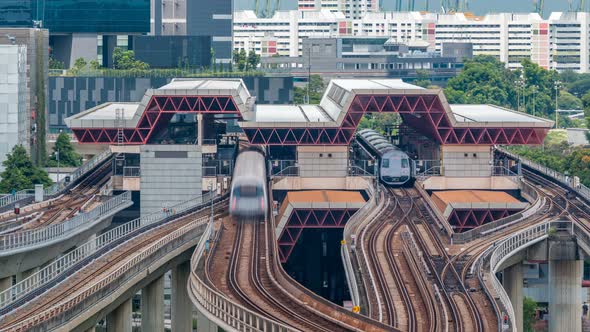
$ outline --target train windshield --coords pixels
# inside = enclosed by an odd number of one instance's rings
[[[243,185],[239,187],[234,191],[235,195],[239,197],[256,197],[261,196],[263,195],[263,191],[261,187],[253,185]]]
[[[389,168],[390,161],[388,160],[390,159],[383,159],[382,162],[382,168]]]
[[[409,167],[409,163],[408,159],[402,159],[401,162],[402,168],[407,168]]]

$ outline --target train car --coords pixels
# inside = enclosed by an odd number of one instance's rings
[[[393,186],[403,186],[411,180],[412,172],[412,161],[407,154],[392,144],[382,135],[371,129],[364,129],[357,132],[357,138],[360,144],[368,153],[372,155],[378,160],[380,179],[383,183]]]
[[[249,149],[238,154],[234,169],[230,194],[230,213],[233,217],[242,218],[263,218],[267,212],[268,208],[268,198],[266,176],[266,163],[264,154],[261,151],[253,149]]]

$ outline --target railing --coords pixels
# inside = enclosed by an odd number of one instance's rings
[[[354,170],[354,175],[358,175],[375,176],[377,173],[377,163],[373,160],[360,160],[354,159],[349,161],[349,171]]]
[[[81,225],[91,225],[92,221],[100,219],[132,205],[131,194],[129,191],[112,198],[87,213],[81,213],[66,221],[48,226],[19,232],[0,235],[0,256],[5,251],[23,248],[31,246],[55,241],[64,238],[74,232],[80,230]]]
[[[294,169],[298,169],[296,160],[270,160],[269,162],[270,166],[269,168],[271,176],[298,176],[298,171],[296,175],[291,175],[292,171],[284,171],[287,169],[293,170]]]
[[[123,176],[126,177],[140,177],[141,173],[141,171],[140,167],[136,166],[126,166],[124,167],[123,168]]]
[[[198,245],[191,258],[191,273],[188,285],[189,291],[189,297],[198,310],[210,320],[226,330],[249,331],[264,331],[283,332],[298,331],[293,328],[254,312],[236,303],[210,287],[204,282],[200,278],[197,272],[197,268],[203,255],[207,238],[202,237]],[[212,224],[210,224],[204,234],[209,234],[212,230]]]
[[[434,166],[422,172],[416,174],[416,179],[419,181],[423,181],[432,176],[440,176],[444,174],[444,170],[442,166]]]
[[[13,194],[3,194],[5,195],[0,198],[0,207],[3,207],[17,202],[23,200],[27,198],[31,198],[35,196],[34,190],[26,189],[27,190],[22,190],[17,192]]]
[[[196,208],[200,211],[204,209],[208,209],[212,197],[216,203],[220,201],[222,197],[216,198],[213,192],[202,196],[203,200],[200,204],[193,198],[169,208],[164,211],[154,213],[138,218],[112,229],[77,247],[73,250],[58,258],[48,265],[10,288],[0,293],[0,316],[8,305],[9,305],[53,281],[61,274],[75,267],[84,260],[104,249],[110,247],[137,232],[139,232],[167,219]]]
[[[500,176],[515,177],[519,177],[520,175],[503,166],[493,166],[492,169],[492,176]]]
[[[84,175],[89,171],[95,168],[96,166],[104,161],[112,155],[109,149],[107,149],[96,155],[91,159],[73,172],[69,174],[67,174],[57,183],[48,188],[46,188],[44,192],[45,196],[52,196],[58,194],[61,190],[67,186],[66,179],[69,175],[69,183],[72,183],[79,178]]]
[[[564,185],[572,189],[587,200],[590,200],[590,188],[589,188],[582,184],[574,177],[567,176],[552,169],[526,159],[512,153],[502,148],[497,147],[496,149],[500,152],[514,159],[519,161],[523,164],[537,171],[554,179]]]
[[[299,167],[297,166],[288,166],[277,173],[271,174],[271,176],[276,177],[298,176],[299,176]]]
[[[202,165],[203,171],[203,176],[231,176],[233,171],[233,167],[234,163],[233,160],[204,160]]]
[[[513,331],[517,331],[514,325],[516,321],[514,309],[508,295],[496,275],[503,263],[511,256],[522,249],[542,240],[548,237],[549,229],[556,225],[560,229],[568,229],[564,225],[570,222],[545,222],[530,227],[507,238],[495,246],[490,259],[490,272],[492,285],[506,311],[513,326]]]
[[[41,330],[51,330],[57,328],[78,315],[105,297],[112,295],[112,292],[151,266],[154,262],[187,243],[202,235],[210,218],[204,217],[195,220],[173,231],[134,255],[132,258],[101,279],[91,284],[82,292],[64,302],[59,303],[50,308],[43,311],[34,313],[34,316],[10,326],[11,330],[23,331],[35,327]]]
[[[364,176],[375,177],[375,175],[371,172],[369,172],[365,169],[361,168],[357,166],[349,166],[347,171],[347,175],[350,176]]]

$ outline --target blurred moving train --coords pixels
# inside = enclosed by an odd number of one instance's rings
[[[374,130],[370,129],[364,129],[357,132],[357,138],[360,144],[366,151],[377,159],[379,164],[379,173],[381,181],[388,185],[395,186],[400,186],[406,184],[411,180],[413,167],[413,163],[406,153],[395,146],[391,143],[383,136]]]
[[[236,159],[236,163],[234,169],[230,195],[230,214],[235,217],[252,218],[264,217],[267,211],[268,205],[268,200],[266,180],[266,165],[265,156],[260,150],[254,149],[249,149],[239,153]]]

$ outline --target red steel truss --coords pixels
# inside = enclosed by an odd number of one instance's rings
[[[289,217],[287,222],[278,239],[279,251],[279,256],[281,263],[285,263],[288,259],[302,233],[305,228],[344,228],[345,224],[358,209],[356,208],[346,208],[342,209],[293,209]]]
[[[471,145],[480,144],[488,145],[493,144],[541,144],[548,131],[546,128],[525,127],[515,128],[489,128],[485,127],[475,128],[453,127],[438,95],[357,95],[350,106],[340,127],[334,128],[295,127],[291,128],[243,128],[251,143],[256,144],[279,145],[326,145],[348,145],[353,138],[357,126],[365,113],[399,113],[406,123],[442,144],[467,144]]]
[[[153,133],[159,130],[170,121],[174,114],[180,113],[239,114],[239,111],[231,96],[153,96],[141,117],[136,128],[123,128],[124,143],[129,145],[140,144],[146,144]],[[117,143],[117,128],[72,128],[73,132],[80,143]]]
[[[357,126],[365,113],[399,113],[407,124],[442,144],[482,145],[499,144],[541,144],[548,131],[548,128],[522,127],[517,128],[461,127],[453,127],[438,95],[357,95],[348,110],[340,127],[308,127],[272,128],[264,127],[243,129],[251,144],[284,145],[348,145],[353,138]],[[211,113],[240,114],[231,96],[155,96],[151,99],[136,128],[123,129],[124,143],[129,144],[146,144],[153,133],[167,124],[175,113]],[[113,143],[117,141],[117,128],[71,128],[80,143]]]
[[[521,211],[521,209],[454,209],[449,216],[447,220],[457,234],[480,226],[509,216]]]

